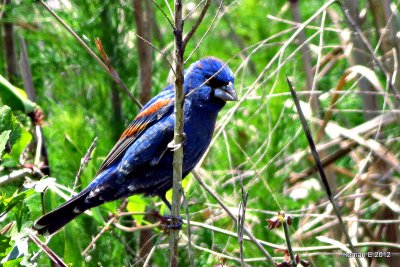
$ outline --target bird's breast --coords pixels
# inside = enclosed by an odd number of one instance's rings
[[[217,114],[210,113],[208,110],[201,107],[192,108],[185,118],[184,125],[184,130],[186,137],[183,150],[184,150],[184,172],[187,172],[194,168],[206,150],[210,143],[214,130]]]

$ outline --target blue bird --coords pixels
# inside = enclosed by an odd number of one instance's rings
[[[61,206],[39,218],[34,224],[33,228],[37,230],[39,234],[48,235],[55,233],[69,222],[88,209],[98,206],[104,203],[137,194],[143,194],[147,196],[159,196],[171,210],[171,206],[165,197],[165,193],[172,187],[173,173],[172,168],[173,152],[167,145],[173,140],[174,128],[174,98],[175,94],[174,85],[170,85],[147,103],[123,133],[102,164],[95,178],[85,189]],[[227,101],[236,101],[237,97],[234,87],[234,77],[230,68],[219,59],[212,57],[206,57],[192,64],[184,73],[184,90],[185,94],[184,109],[184,127],[185,139],[183,143],[184,156],[183,161],[183,179],[193,169],[205,152],[211,141],[218,113],[224,106]]]

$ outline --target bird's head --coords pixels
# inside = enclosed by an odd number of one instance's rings
[[[185,72],[184,78],[185,82],[184,84],[186,96],[198,100],[209,101],[222,107],[226,101],[237,101],[237,96],[234,87],[234,77],[232,72],[228,66],[225,63],[218,59],[213,57],[206,57],[192,64]]]

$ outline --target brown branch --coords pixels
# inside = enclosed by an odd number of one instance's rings
[[[53,263],[60,267],[67,267],[66,263],[56,254],[45,244],[38,238],[34,232],[30,231],[29,234],[29,238],[45,252]]]
[[[7,22],[7,13],[11,11],[12,9],[10,0],[5,0],[4,6],[5,10],[2,14],[1,20],[4,21],[3,25],[3,45],[6,69],[7,75],[8,75],[8,79],[11,83],[15,83],[17,74],[18,76],[17,67],[17,62],[15,44],[13,22]]]
[[[106,224],[99,233],[95,236],[91,242],[87,247],[81,254],[82,256],[86,256],[88,253],[90,248],[94,247],[94,246],[97,241],[105,232],[109,230],[110,227],[114,222],[117,218],[116,216],[113,216]]]
[[[329,166],[331,164],[337,160],[348,154],[350,152],[358,145],[358,143],[354,141],[350,141],[352,142],[347,142],[343,147],[322,159],[321,160],[322,166],[325,167]],[[297,174],[292,175],[291,179],[290,177],[290,182],[293,183],[305,178],[318,171],[317,167],[316,166],[312,166]]]
[[[109,74],[111,75],[114,80],[128,95],[137,105],[137,106],[141,108],[142,106],[140,102],[135,98],[124,83],[123,83],[115,69],[113,67],[110,61],[108,56],[105,51],[99,38],[95,38],[95,43],[97,48],[103,59],[106,64],[107,69]]]
[[[151,96],[152,70],[152,47],[148,43],[143,41],[143,40],[139,38],[137,39],[139,62],[139,69],[140,91],[140,100],[141,104],[145,104],[150,100]],[[133,12],[135,20],[136,25],[137,33],[149,42],[151,43],[152,31],[151,23],[148,15],[150,12],[148,9],[152,7],[149,4],[147,9],[146,5],[142,5],[148,0],[133,0]]]
[[[362,44],[366,47],[372,58],[382,72],[386,77],[389,87],[394,95],[399,97],[400,93],[398,90],[392,82],[392,74],[388,71],[386,67],[382,62],[383,61],[379,60],[367,38],[358,26],[350,13],[350,10],[343,5],[340,1],[335,2],[340,5],[340,6],[345,16],[352,28],[356,31],[360,38]],[[394,99],[397,107],[400,107],[400,101],[399,101],[396,96]]]
[[[141,106],[140,102],[136,99],[119,77],[115,70],[112,67],[109,61],[105,63],[109,63],[106,65],[94,52],[72,29],[42,0],[39,0],[40,2],[51,15],[65,28],[92,57],[99,63],[101,67],[106,70],[106,71],[128,96],[130,99],[140,107],[142,107]]]
[[[19,35],[20,52],[20,56],[19,65],[21,73],[22,78],[24,83],[24,88],[26,92],[28,97],[31,101],[36,102],[36,97],[33,82],[32,76],[27,49],[25,41],[23,37]]]
[[[85,154],[85,156],[81,159],[81,163],[78,171],[75,178],[72,191],[75,191],[77,187],[78,182],[82,174],[84,169],[88,164],[91,158],[91,155],[97,144],[97,138],[96,136]]]
[[[32,113],[28,114],[32,121],[35,126],[35,139],[37,146],[34,164],[37,165],[44,174],[49,175],[51,174],[50,169],[46,144],[41,125],[41,122],[44,116],[41,110],[37,109]],[[29,99],[34,102],[36,102],[36,98],[34,85],[32,75],[29,59],[28,53],[25,41],[23,37],[19,35],[20,53],[19,66],[25,90]],[[40,164],[40,158],[42,158],[42,164]]]
[[[171,223],[174,224],[178,223],[177,220],[180,214],[180,209],[182,194],[182,184],[181,184],[183,175],[182,171],[183,157],[183,146],[182,144],[183,140],[184,120],[183,116],[184,94],[183,88],[184,80],[183,72],[184,70],[184,64],[183,57],[184,53],[183,38],[182,40],[183,32],[182,5],[182,0],[174,0],[175,7],[174,12],[175,58],[175,98],[174,113],[175,117],[174,128],[174,137],[172,146],[174,150],[173,161],[173,191],[171,217]],[[179,229],[171,229],[169,242],[170,246],[170,266],[173,267],[178,266],[178,253],[179,233]]]
[[[167,20],[173,30],[174,26],[172,22],[168,16],[164,11],[158,4],[155,0],[152,0],[152,1],[156,6],[162,13]]]
[[[210,194],[225,211],[233,221],[237,222],[237,218],[236,217],[231,211],[223,202],[219,196],[207,185],[204,182],[197,171],[193,169],[192,173],[195,178],[204,189]],[[255,244],[269,261],[273,264],[275,264],[274,260],[272,257],[264,248],[261,241],[255,238],[251,231],[244,226],[243,225],[243,230],[251,241]],[[237,234],[234,235],[237,236]]]
[[[196,46],[190,54],[185,61],[185,62],[189,60],[191,57],[198,49],[204,40],[205,38],[211,30],[221,10],[222,6],[224,0],[221,0],[216,13],[211,22],[209,27],[207,29],[203,36],[202,36],[200,40],[196,45]]]
[[[205,15],[211,3],[211,0],[204,0],[206,1],[202,10],[196,22],[186,36],[184,37],[182,46],[184,50],[189,41],[194,34],[204,18]]]

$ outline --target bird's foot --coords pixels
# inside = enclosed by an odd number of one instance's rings
[[[182,225],[183,225],[183,221],[181,216],[164,215],[161,219],[162,226],[166,229],[172,229],[177,230],[181,229]]]
[[[184,143],[185,143],[187,137],[185,133],[182,133],[182,137],[181,142],[177,144],[176,144],[173,139],[167,146],[167,147],[171,149],[171,151],[175,151],[179,149],[182,145]]]

